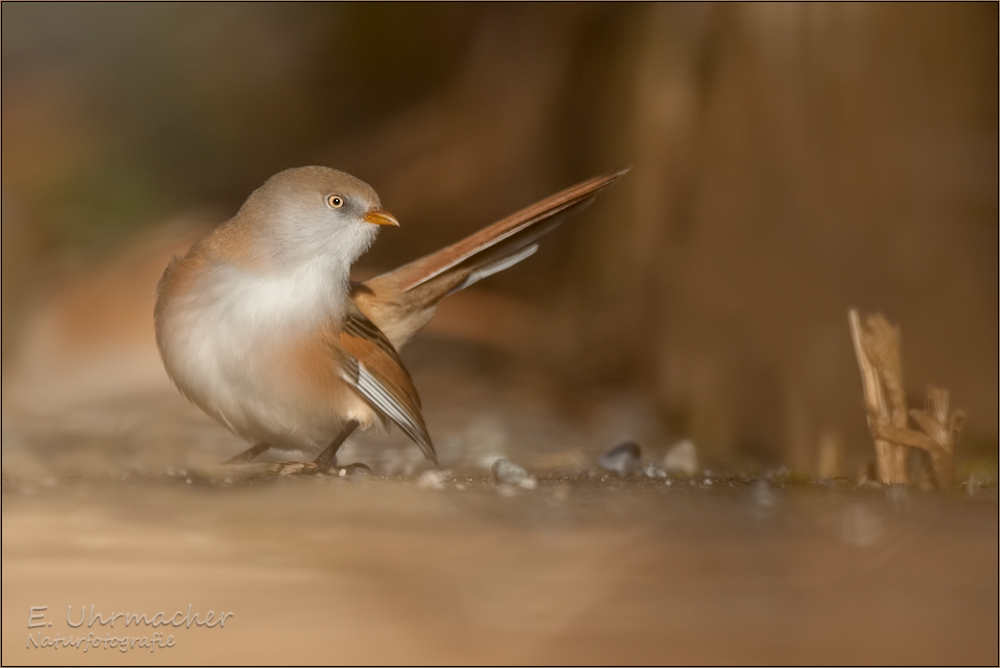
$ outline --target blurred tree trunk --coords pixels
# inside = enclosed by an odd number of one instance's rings
[[[996,367],[996,65],[982,54],[996,51],[996,37],[985,28],[996,7],[755,4],[710,6],[649,5],[622,38],[633,45],[634,90],[628,119],[607,113],[603,132],[623,135],[636,164],[632,175],[600,205],[603,224],[583,226],[570,284],[579,296],[566,322],[567,358],[591,377],[607,382],[636,381],[652,396],[673,428],[720,452],[786,463],[799,470],[817,470],[820,440],[852,443],[864,453],[865,433],[848,334],[841,317],[850,301],[887,310],[904,323],[923,378],[964,376],[979,395],[984,429],[996,430],[996,390],[974,380],[982,363]],[[974,257],[987,253],[961,271],[943,270],[944,257]],[[598,153],[594,163],[617,165],[624,150],[622,144]],[[970,218],[954,207],[957,200],[984,213]]]

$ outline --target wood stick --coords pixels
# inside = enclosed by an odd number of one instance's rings
[[[900,484],[906,482],[906,449],[894,441],[879,435],[879,429],[884,426],[906,427],[906,415],[905,396],[902,391],[901,365],[899,361],[898,331],[881,316],[869,316],[863,329],[857,310],[851,309],[848,315],[854,349],[862,378],[868,425],[875,443],[877,472],[881,482],[885,484]]]
[[[953,457],[955,444],[964,424],[964,414],[960,411],[951,412],[948,389],[928,385],[925,409],[907,410],[903,382],[898,328],[893,326],[880,314],[867,316],[863,325],[856,309],[850,309],[848,314],[853,345],[861,374],[869,429],[875,445],[877,470],[880,481],[885,484],[907,482],[906,461],[906,448],[918,448],[929,454],[934,482],[941,489],[950,488],[954,479]],[[907,428],[907,419],[912,418],[922,431]]]

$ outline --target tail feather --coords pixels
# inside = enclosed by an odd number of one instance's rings
[[[510,244],[518,248],[525,244],[519,233],[527,231],[559,214],[576,212],[588,204],[598,192],[623,176],[631,168],[626,168],[615,172],[589,179],[549,197],[477,232],[454,244],[371,280],[369,284],[378,283],[388,279],[403,291],[409,290],[449,269],[501,244],[506,248]],[[553,226],[544,226],[543,234],[551,230]],[[534,235],[527,243],[538,237]]]
[[[432,317],[435,305],[447,295],[462,289],[488,276],[510,267],[533,254],[537,249],[537,240],[555,228],[568,216],[578,212],[591,203],[599,192],[626,174],[630,166],[617,171],[589,179],[538,202],[436,252],[369,280],[355,289],[354,296],[358,305],[398,348]]]
[[[450,290],[448,294],[452,294],[496,273],[503,271],[511,267],[537,252],[539,245],[536,243],[523,247],[505,256],[487,263],[477,264],[476,268],[470,272],[463,282]]]

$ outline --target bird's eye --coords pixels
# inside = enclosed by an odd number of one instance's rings
[[[342,197],[335,195],[331,195],[327,197],[327,202],[330,207],[337,209],[343,207],[344,201]]]

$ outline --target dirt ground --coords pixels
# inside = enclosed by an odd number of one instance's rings
[[[998,509],[996,487],[969,495],[857,486],[853,481],[805,482],[790,478],[654,478],[596,473],[541,477],[533,490],[497,483],[487,476],[267,476],[260,466],[173,471],[159,477],[124,474],[121,479],[26,479],[15,464],[3,487],[3,664],[202,663],[481,663],[986,664],[998,661]],[[230,614],[222,627],[160,627],[87,625],[92,605],[95,613],[161,613]],[[112,646],[45,648],[45,638],[151,637],[158,630],[173,636],[173,646],[123,652]]]

